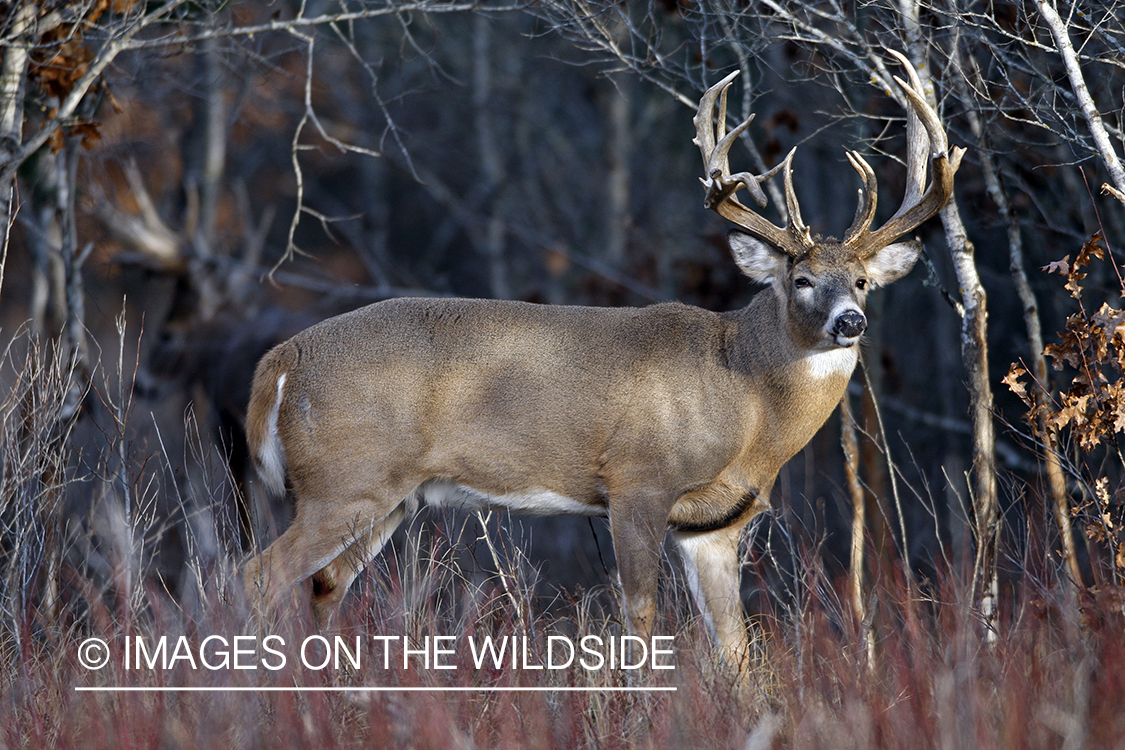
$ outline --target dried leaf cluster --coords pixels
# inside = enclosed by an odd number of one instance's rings
[[[29,84],[38,87],[45,101],[63,101],[87,73],[95,53],[85,35],[108,12],[119,14],[127,13],[137,4],[137,0],[94,0],[94,2],[60,2],[40,14],[38,38],[31,48],[31,57],[27,75]],[[96,121],[76,119],[54,134],[51,140],[52,150],[61,149],[63,136],[80,137],[83,145],[89,148],[101,138]],[[46,117],[53,117],[56,112],[52,109],[45,111]]]
[[[1067,388],[1052,398],[1046,383],[1025,383],[1023,377],[1030,374],[1021,363],[1013,363],[1003,382],[1028,406],[1026,419],[1036,437],[1046,446],[1073,444],[1085,455],[1104,447],[1121,458],[1117,435],[1125,431],[1125,313],[1104,302],[1091,314],[1083,303],[1084,282],[1093,259],[1106,260],[1107,250],[1102,237],[1096,233],[1079,251],[1073,263],[1068,256],[1044,266],[1042,270],[1066,278],[1065,288],[1078,302],[1078,311],[1069,316],[1057,342],[1046,345],[1044,352],[1055,370],[1073,372]],[[1115,570],[1125,570],[1125,495],[1122,487],[1113,488],[1103,468],[1091,483],[1092,492],[1086,493],[1087,501],[1071,509],[1072,516],[1086,519],[1085,531],[1089,538],[1109,547]]]

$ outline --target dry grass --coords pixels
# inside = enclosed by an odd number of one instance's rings
[[[250,747],[572,748],[576,747],[809,748],[1113,748],[1125,745],[1125,640],[1120,600],[1085,600],[1059,581],[1022,578],[1011,588],[996,641],[987,646],[959,578],[952,572],[927,595],[901,582],[880,587],[873,664],[833,580],[812,565],[806,568],[808,598],[795,613],[765,615],[760,622],[760,665],[748,686],[735,684],[715,660],[679,584],[667,586],[661,632],[675,635],[675,670],[541,670],[475,665],[469,639],[528,636],[530,663],[543,663],[548,637],[621,636],[611,591],[587,593],[545,613],[521,555],[494,539],[494,572],[466,571],[455,549],[465,533],[449,523],[380,561],[363,578],[330,636],[362,644],[361,664],[316,669],[301,664],[298,644],[316,632],[299,606],[280,621],[264,623],[249,612],[232,576],[237,562],[227,550],[223,513],[207,504],[217,480],[171,482],[160,444],[132,444],[128,390],[96,374],[88,401],[101,411],[99,441],[79,443],[66,407],[72,376],[65,360],[20,341],[5,353],[12,386],[1,407],[0,603],[0,745],[47,747]],[[257,669],[210,669],[178,659],[168,668],[125,669],[124,650],[139,637],[184,642],[196,659],[207,636],[264,638],[268,633],[284,639],[285,666],[265,669],[262,650],[242,659]],[[457,669],[403,668],[398,640],[388,669],[376,635],[421,640],[437,635],[452,637],[443,660]],[[195,535],[174,582],[158,549],[169,533]],[[674,687],[676,692],[489,692],[514,687]],[[93,671],[79,662],[80,646],[91,637],[107,642],[112,658],[106,667]],[[243,692],[81,692],[78,687],[250,688]],[[269,692],[262,688],[388,687],[388,691]],[[474,690],[408,692],[419,687]]]

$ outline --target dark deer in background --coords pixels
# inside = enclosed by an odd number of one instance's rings
[[[936,114],[926,104],[910,66],[910,84],[898,81],[908,98],[908,186],[902,206],[884,226],[872,231],[877,189],[874,173],[861,156],[847,154],[863,181],[859,210],[842,240],[814,237],[802,220],[792,183],[792,155],[766,175],[729,174],[728,149],[750,121],[725,134],[725,95],[733,74],[704,94],[694,123],[707,171],[705,204],[744,229],[729,236],[735,261],[750,278],[770,286],[743,309],[720,314],[672,302],[638,309],[549,306],[506,301],[398,299],[375,304],[315,325],[272,350],[256,368],[246,430],[262,481],[276,493],[284,492],[287,471],[297,500],[297,516],[288,530],[244,571],[246,585],[272,605],[295,584],[311,577],[314,608],[322,621],[336,609],[361,566],[379,552],[395,528],[422,505],[497,508],[536,514],[576,514],[609,517],[630,631],[647,637],[655,616],[659,560],[665,532],[670,529],[684,557],[692,591],[728,661],[741,663],[748,645],[739,592],[738,539],[744,524],[768,507],[769,492],[781,467],[810,440],[838,404],[857,361],[857,344],[865,329],[864,304],[868,290],[894,281],[912,269],[920,245],[893,242],[935,214],[947,202],[963,149],[950,150]],[[735,200],[734,193],[744,187],[764,206],[759,183],[783,169],[789,223],[777,227]]]
[[[243,429],[250,391],[247,381],[258,359],[273,346],[318,320],[314,314],[293,312],[263,303],[256,293],[263,273],[260,260],[272,219],[272,209],[267,209],[257,226],[247,219],[230,253],[216,251],[212,242],[190,228],[198,223],[188,211],[180,230],[164,220],[163,215],[177,216],[174,207],[156,204],[136,163],[125,162],[116,195],[106,195],[94,205],[104,227],[120,249],[114,261],[136,278],[131,290],[148,314],[144,320],[143,354],[133,385],[150,409],[176,409],[175,417],[183,420],[187,403],[200,432],[188,438],[205,458],[214,445],[227,465],[212,476],[197,476],[192,479],[201,485],[229,483],[231,498],[207,509],[229,515],[238,545],[247,550],[286,513],[284,507],[274,507],[265,497],[252,497],[246,478],[252,472]],[[250,212],[248,196],[236,188],[238,212],[246,217]],[[178,457],[188,449],[174,447],[176,429],[160,437]],[[128,200],[136,205],[136,211],[125,211],[116,206]]]

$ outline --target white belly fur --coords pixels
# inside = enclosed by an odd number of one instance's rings
[[[422,504],[437,508],[454,508],[466,510],[506,510],[511,512],[535,515],[571,515],[606,516],[605,507],[578,502],[571,498],[546,490],[532,490],[525,492],[493,495],[447,480],[432,479],[425,482],[415,489],[407,501],[408,509],[412,510]]]

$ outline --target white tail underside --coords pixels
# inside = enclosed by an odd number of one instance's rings
[[[260,445],[258,456],[259,475],[264,484],[274,493],[279,495],[284,493],[285,487],[286,460],[282,443],[278,431],[278,417],[287,375],[283,373],[278,377],[276,397],[268,415],[266,439]]]

